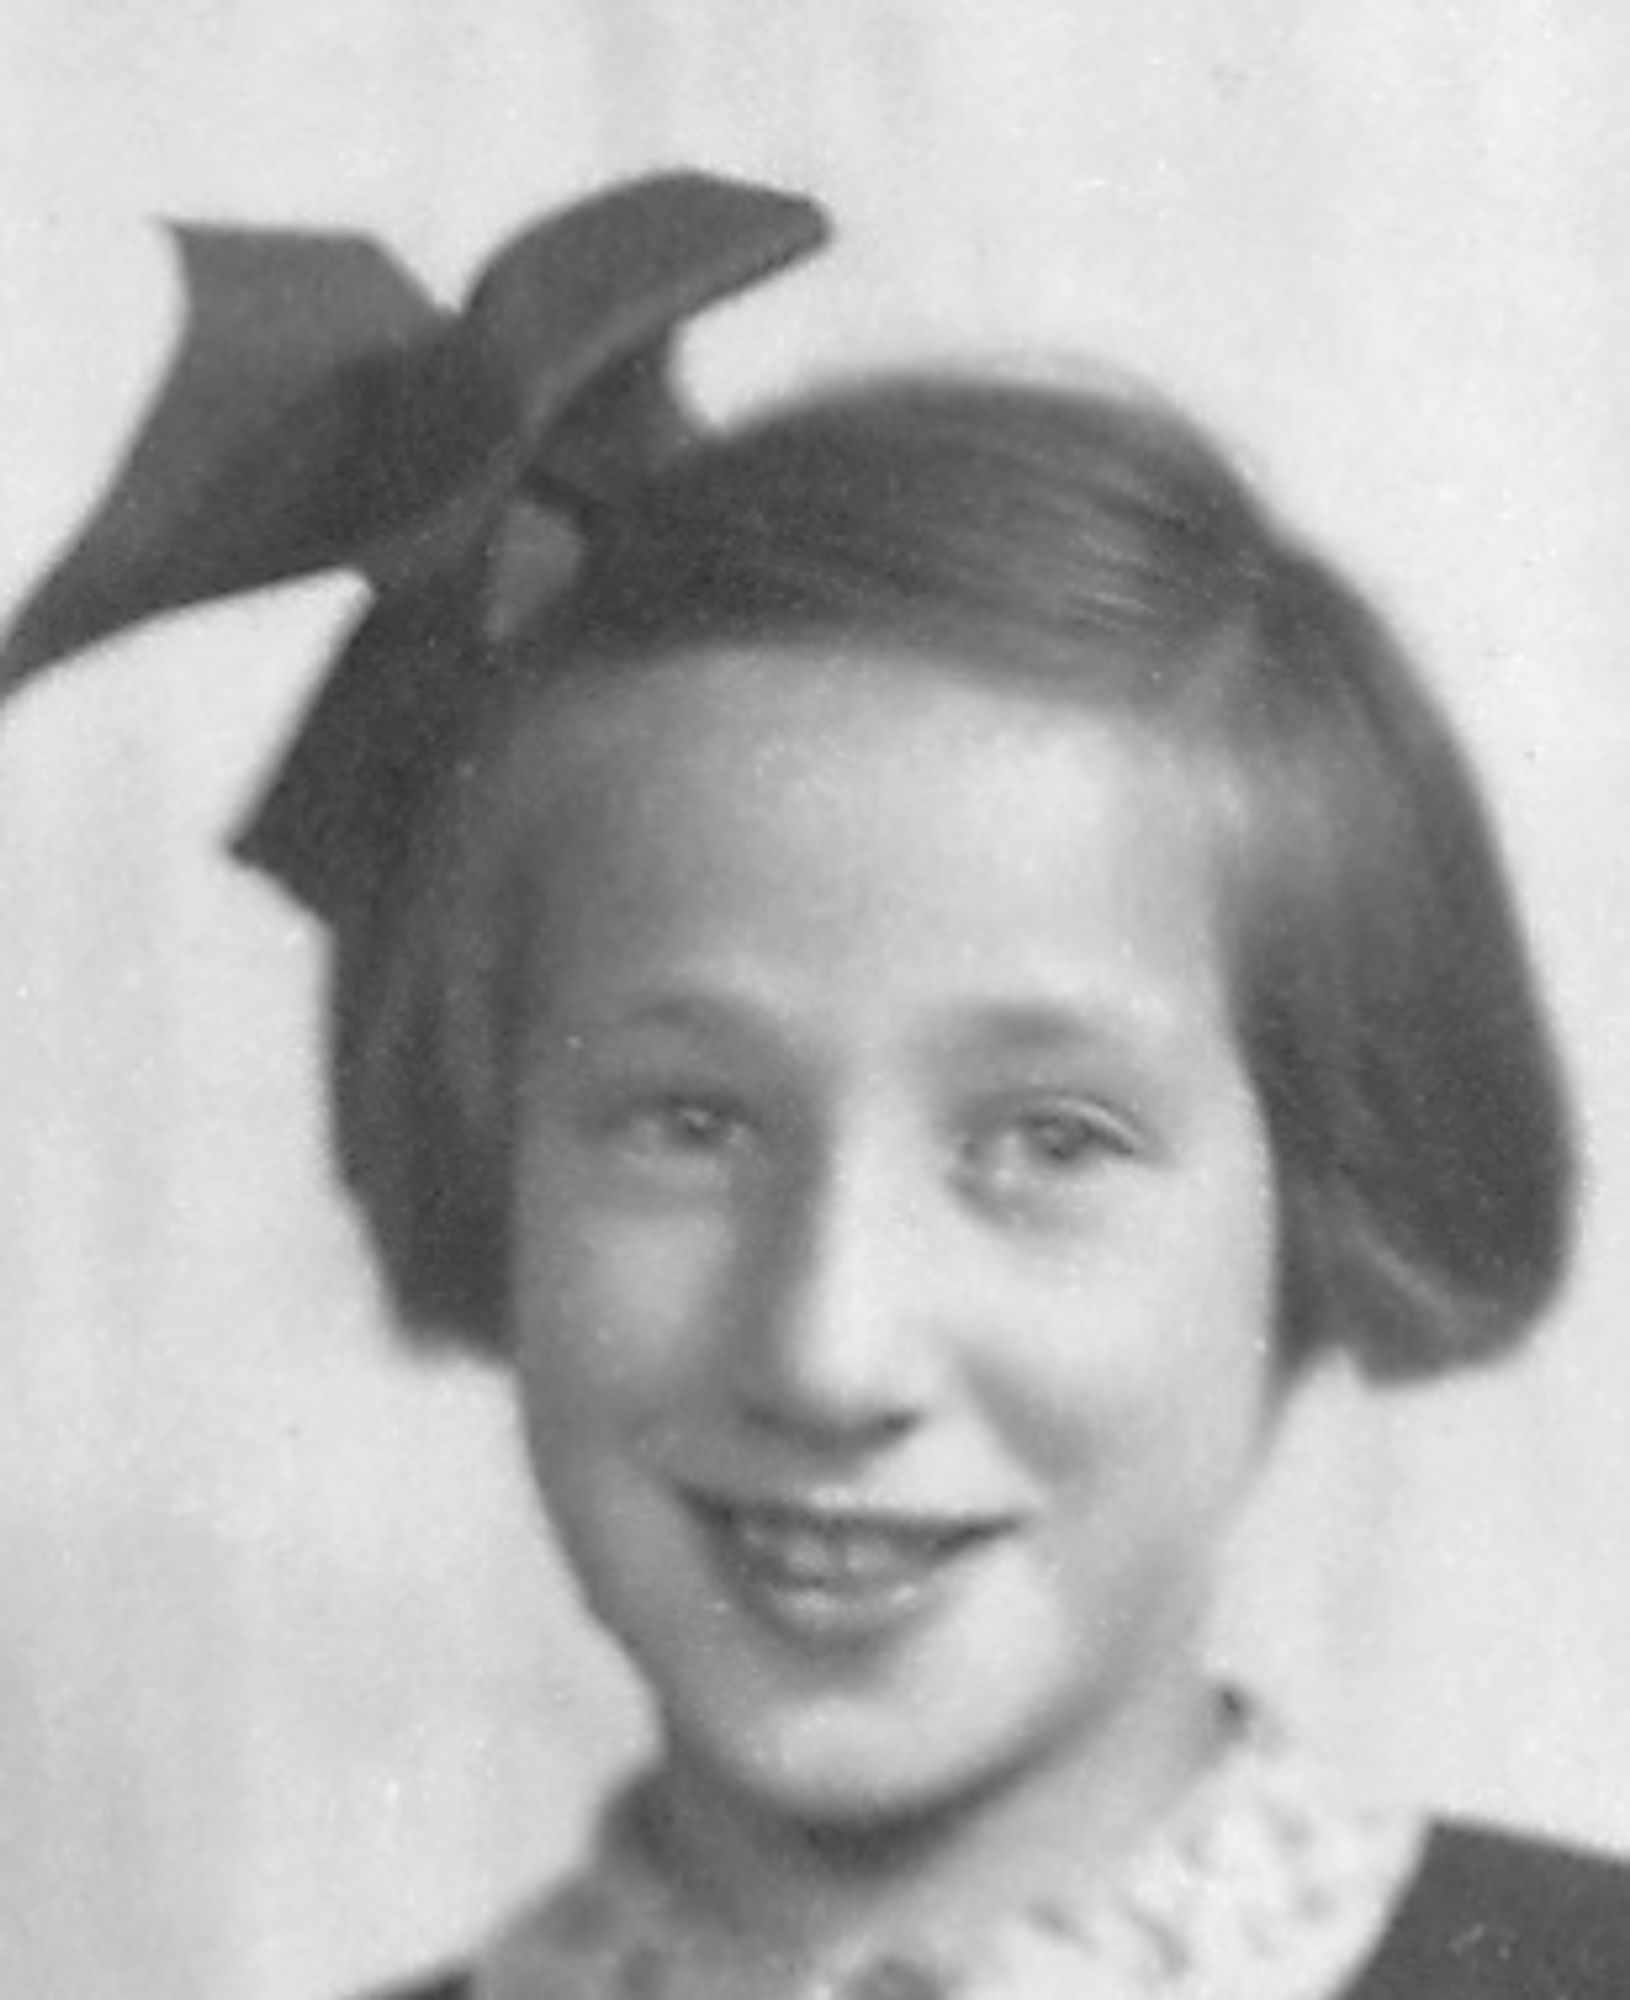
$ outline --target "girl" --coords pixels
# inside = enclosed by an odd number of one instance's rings
[[[1630,1897],[1619,1865],[1351,1798],[1307,1768],[1275,1719],[1207,1673],[1205,1619],[1220,1548],[1302,1378],[1337,1349],[1379,1378],[1421,1377],[1507,1352],[1553,1293],[1568,1248],[1569,1128],[1529,966],[1482,806],[1443,720],[1374,611],[1271,517],[1196,428],[1148,398],[986,379],[897,377],[817,394],[725,435],[697,435],[666,395],[653,361],[673,316],[809,244],[808,212],[690,179],[643,186],[564,218],[496,266],[462,318],[407,337],[379,301],[257,417],[287,448],[269,472],[208,440],[218,530],[190,502],[121,551],[100,527],[19,629],[20,668],[153,607],[334,560],[358,561],[379,595],[243,845],[333,927],[335,1132],[406,1329],[480,1349],[514,1376],[541,1494],[590,1606],[638,1664],[661,1722],[658,1763],[611,1808],[596,1851],[430,1996],[1183,1996],[1219,2000],[1619,1994],[1630,1984]],[[336,438],[321,474],[294,449],[292,436]]]

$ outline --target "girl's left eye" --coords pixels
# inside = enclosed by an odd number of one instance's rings
[[[1095,1105],[1049,1104],[1002,1114],[973,1135],[966,1148],[966,1163],[981,1186],[999,1196],[1070,1184],[1096,1173],[1107,1163],[1133,1156],[1138,1147],[1135,1133],[1111,1113]]]

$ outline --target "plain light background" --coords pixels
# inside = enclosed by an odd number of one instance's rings
[[[0,21],[0,606],[10,605],[104,476],[174,337],[177,298],[156,216],[375,228],[449,296],[506,232],[551,205],[636,168],[690,162],[816,192],[837,215],[840,246],[816,267],[709,321],[688,349],[695,394],[721,413],[818,372],[891,355],[1032,351],[1095,357],[1154,377],[1219,427],[1291,512],[1370,580],[1424,653],[1490,773],[1588,1115],[1593,1181],[1579,1282],[1531,1361],[1463,1387],[1377,1404],[1337,1384],[1302,1415],[1242,1559],[1227,1641],[1340,1755],[1451,1804],[1630,1844],[1630,1191],[1630,483],[1630,12],[1606,0],[376,0],[10,0]],[[0,1983],[9,2000],[318,2000],[461,1943],[569,1848],[605,1774],[634,1754],[640,1724],[615,1662],[581,1626],[528,1506],[500,1381],[393,1357],[359,1241],[328,1180],[317,1086],[321,962],[306,924],[218,852],[354,599],[338,578],[187,618],[111,646],[23,703],[0,727]]]

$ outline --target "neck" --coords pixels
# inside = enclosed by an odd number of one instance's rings
[[[1227,1713],[1213,1692],[1191,1675],[1151,1701],[1147,1687],[1136,1709],[979,1789],[889,1817],[811,1820],[776,1811],[674,1755],[655,1780],[645,1802],[645,1829],[662,1872],[699,1911],[728,1930],[806,1960],[915,1937],[951,1943],[973,1935],[1019,1906],[1057,1895],[1078,1898],[1119,1867],[1216,1758],[1227,1734]]]

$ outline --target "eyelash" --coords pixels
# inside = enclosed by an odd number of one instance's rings
[[[965,1150],[967,1168],[993,1182],[1032,1177],[1048,1182],[1074,1182],[1096,1173],[1106,1162],[1135,1157],[1139,1150],[1138,1137],[1123,1120],[1098,1106],[1062,1103],[1001,1113],[974,1135]],[[1018,1158],[1013,1158],[1009,1142],[1017,1142]]]
[[[637,1099],[622,1107],[607,1121],[610,1133],[631,1154],[648,1158],[712,1159],[737,1149],[752,1132],[751,1120],[744,1110],[724,1098],[699,1091],[675,1090]]]
[[[955,1145],[953,1166],[956,1179],[974,1199],[1000,1207],[1067,1198],[1083,1193],[1108,1164],[1137,1157],[1141,1150],[1139,1134],[1119,1115],[1094,1103],[1051,1102],[1000,1108],[976,1120]],[[677,1088],[636,1096],[610,1110],[601,1128],[627,1161],[654,1174],[716,1175],[737,1165],[765,1135],[752,1109],[724,1094],[702,1089]]]

